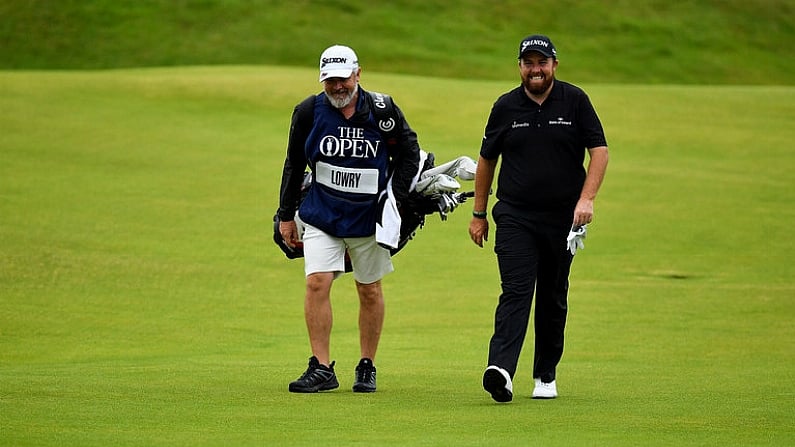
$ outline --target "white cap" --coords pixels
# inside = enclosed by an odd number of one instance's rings
[[[353,50],[346,46],[336,45],[326,49],[321,55],[319,67],[320,71],[319,82],[322,82],[328,78],[338,77],[341,78],[349,78],[353,72],[359,68],[358,62],[358,58]]]

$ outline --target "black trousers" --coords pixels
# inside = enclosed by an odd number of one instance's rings
[[[567,315],[568,278],[573,257],[566,247],[566,238],[571,227],[572,211],[544,212],[532,212],[516,208],[499,201],[494,208],[493,215],[496,224],[495,245],[501,281],[502,292],[495,312],[494,333],[490,342],[488,364],[506,369],[513,378],[516,371],[519,357],[527,332],[533,299],[535,293],[534,329],[535,335],[533,377],[549,382],[555,379],[556,368],[562,357],[564,344],[564,332]]]

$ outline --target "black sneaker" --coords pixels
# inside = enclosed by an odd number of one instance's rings
[[[355,370],[355,382],[353,386],[353,391],[358,392],[367,393],[376,391],[376,370],[371,359],[366,358],[362,358]]]
[[[309,360],[308,368],[300,378],[294,381],[289,384],[289,391],[297,393],[314,393],[320,391],[332,390],[340,387],[333,368],[335,363],[333,361],[329,367],[320,364],[314,355]]]

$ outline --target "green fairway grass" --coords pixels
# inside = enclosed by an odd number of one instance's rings
[[[443,222],[435,214],[395,261],[396,271],[384,279],[388,315],[377,360],[379,392],[363,396],[350,391],[358,355],[357,300],[351,276],[340,278],[332,293],[335,318],[331,344],[341,389],[317,395],[288,394],[286,385],[302,373],[310,354],[303,316],[303,263],[286,259],[270,239],[292,106],[320,89],[314,68],[228,66],[94,71],[0,71],[0,446],[255,446],[328,445],[761,446],[795,445],[792,411],[795,400],[795,292],[793,258],[794,185],[795,88],[790,86],[707,86],[583,84],[599,112],[610,144],[611,160],[585,245],[573,264],[566,352],[558,371],[559,399],[532,401],[532,335],[528,339],[514,384],[515,400],[509,405],[495,404],[480,386],[499,288],[492,240],[480,250],[468,238],[469,202]],[[476,157],[491,103],[516,82],[457,80],[363,71],[363,87],[392,94],[419,135],[421,145],[442,161],[461,155]]]

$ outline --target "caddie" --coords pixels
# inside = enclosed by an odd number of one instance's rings
[[[365,91],[360,85],[361,68],[354,50],[346,46],[334,45],[322,52],[319,64],[323,92],[311,96],[297,105],[293,112],[281,183],[278,229],[286,245],[293,247],[303,244],[306,285],[304,309],[312,355],[305,373],[289,384],[289,392],[308,393],[336,389],[339,384],[330,355],[330,335],[332,327],[331,287],[334,280],[345,272],[346,252],[349,256],[359,300],[359,325],[361,358],[355,369],[353,392],[374,392],[376,388],[376,370],[374,362],[384,320],[384,298],[381,285],[382,278],[393,270],[389,249],[378,244],[375,234],[384,205],[380,200],[390,186],[391,206],[397,209],[407,199],[411,183],[419,168],[420,150],[416,135],[390,97]],[[301,187],[307,165],[312,173],[312,183],[302,201]],[[394,109],[395,119],[377,119],[374,111],[388,106]],[[394,138],[384,138],[388,129]],[[300,219],[302,233],[295,220]]]

